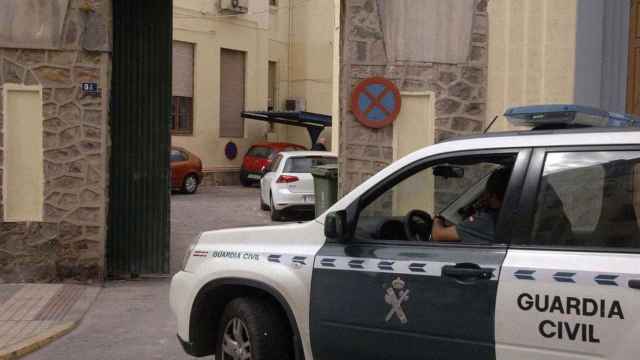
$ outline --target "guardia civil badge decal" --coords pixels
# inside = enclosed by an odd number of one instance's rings
[[[389,322],[395,315],[402,324],[406,324],[408,320],[407,316],[402,306],[404,302],[408,301],[409,297],[409,289],[405,289],[405,282],[398,277],[392,281],[391,287],[387,288],[385,296],[384,295],[385,302],[391,306],[391,308],[386,317],[386,322]]]

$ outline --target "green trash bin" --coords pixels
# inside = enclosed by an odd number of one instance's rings
[[[315,202],[315,214],[318,216],[323,213],[333,205],[337,200],[337,192],[338,164],[328,164],[313,167],[311,170],[314,180]]]

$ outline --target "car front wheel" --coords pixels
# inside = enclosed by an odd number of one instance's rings
[[[246,171],[242,170],[241,169],[240,176],[240,182],[243,187],[249,187],[253,184],[251,180],[248,178],[248,174]]]
[[[195,174],[191,174],[187,176],[186,176],[183,182],[183,184],[182,191],[187,194],[192,194],[196,192],[199,184],[198,183],[198,179]]]
[[[291,335],[284,320],[280,315],[274,305],[265,300],[254,298],[239,298],[231,301],[226,307],[219,325],[217,346],[215,360],[292,360],[292,348]]]

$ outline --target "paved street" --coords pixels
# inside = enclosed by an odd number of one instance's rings
[[[26,358],[30,360],[80,359],[84,360],[149,359],[194,359],[184,354],[176,338],[176,324],[168,304],[169,278],[161,279],[144,279],[136,281],[120,281],[108,283],[78,328],[70,334]],[[172,241],[171,272],[179,271],[184,253],[192,240],[200,231],[248,225],[271,223],[268,214],[259,209],[258,188],[224,187],[203,188],[195,195],[172,194],[171,219]]]

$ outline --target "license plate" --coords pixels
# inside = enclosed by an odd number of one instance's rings
[[[248,177],[249,179],[253,179],[257,180],[261,179],[261,176],[257,174],[249,174]]]
[[[311,195],[307,195],[303,196],[303,201],[307,203],[313,203],[315,200],[315,196]]]

